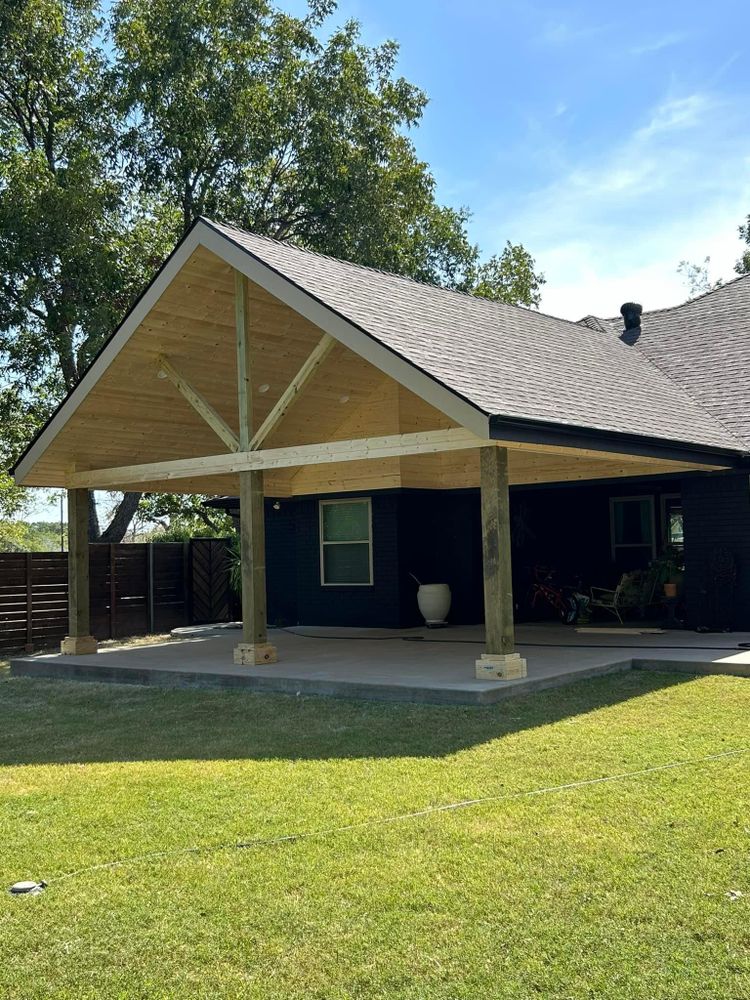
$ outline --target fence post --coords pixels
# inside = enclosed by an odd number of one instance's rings
[[[192,600],[193,582],[191,568],[191,541],[187,540],[183,542],[183,568],[184,606],[185,624],[188,625],[192,624]]]
[[[25,652],[33,652],[33,600],[32,577],[32,553],[27,551],[25,560],[26,604],[26,635]]]
[[[110,589],[109,639],[115,638],[116,622],[116,563],[115,544],[110,542],[109,550]]]
[[[147,626],[149,634],[154,634],[155,630],[154,582],[154,543],[150,541],[147,545],[147,603],[148,621]]]

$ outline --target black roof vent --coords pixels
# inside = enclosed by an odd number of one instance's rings
[[[624,321],[624,326],[625,330],[631,330],[641,327],[641,317],[643,309],[640,304],[632,302],[627,302],[621,306],[620,311]]]
[[[620,310],[624,323],[624,330],[620,338],[625,343],[631,346],[637,341],[640,336],[641,330],[641,323],[642,307],[639,303],[627,302],[622,305]]]

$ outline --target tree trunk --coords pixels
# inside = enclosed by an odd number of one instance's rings
[[[99,542],[101,534],[94,492],[89,490],[88,499],[88,532],[89,542]]]
[[[111,522],[101,535],[99,541],[107,543],[118,543],[122,541],[131,523],[143,493],[137,492],[126,492],[114,513]]]

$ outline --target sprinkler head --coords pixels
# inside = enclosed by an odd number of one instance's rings
[[[29,880],[24,881],[19,881],[10,887],[9,892],[14,895],[23,895],[27,894],[36,895],[42,892],[47,885],[44,881],[37,882]]]

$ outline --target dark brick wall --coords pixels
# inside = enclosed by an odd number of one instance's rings
[[[373,543],[373,586],[322,586],[320,574],[319,526],[318,502],[322,499],[354,498],[355,494],[331,494],[324,496],[293,498],[279,501],[280,509],[274,511],[272,500],[266,503],[266,546],[269,625],[297,624],[331,626],[396,627],[400,625],[400,589],[398,547],[398,494],[385,492],[371,494]]]
[[[472,624],[483,622],[482,556],[479,494],[477,490],[457,491],[424,491],[402,491],[399,497],[401,609],[402,625],[416,625],[422,623],[416,599],[417,585],[409,573],[413,574],[423,583],[448,583],[453,594],[449,620],[455,624]]]
[[[290,501],[280,501],[278,510],[274,509],[272,500],[265,500],[267,609],[268,624],[278,626],[288,626],[298,623],[298,611],[296,573],[296,562],[297,530],[295,504]]]
[[[266,507],[269,623],[282,625],[301,624],[397,627],[420,624],[413,573],[423,582],[448,582],[452,592],[451,623],[460,624],[480,623],[484,617],[479,490],[404,490],[373,493],[374,587],[323,587],[320,582],[318,500],[337,496],[280,499],[278,511],[269,500]],[[652,479],[511,490],[513,545],[514,594],[517,605],[524,606],[530,584],[530,570],[536,562],[556,568],[563,582],[579,575],[586,585],[614,586],[623,568],[612,563],[610,548],[609,497],[653,493],[659,522],[660,493],[680,493],[681,482],[673,479]],[[661,550],[662,538],[657,537],[657,550]]]
[[[685,589],[687,621],[688,626],[727,627],[743,630],[750,630],[750,476],[742,474],[685,477],[682,483],[686,555]],[[727,552],[734,562],[736,577],[734,588],[729,587],[716,571]]]

